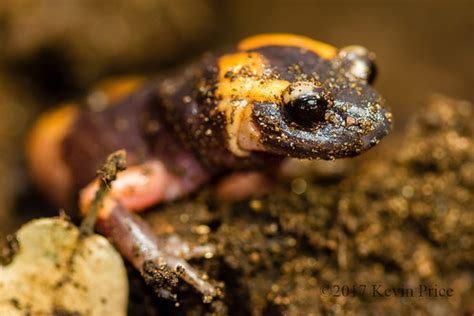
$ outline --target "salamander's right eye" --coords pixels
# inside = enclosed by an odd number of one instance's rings
[[[331,101],[329,95],[322,89],[309,82],[297,82],[289,86],[285,91],[283,97],[283,118],[290,124],[296,124],[301,127],[308,128],[312,127],[323,121],[324,122],[326,109]]]
[[[371,85],[375,79],[377,72],[375,62],[375,54],[371,52],[364,47],[355,45],[354,45],[341,48],[336,58],[336,59],[340,64],[343,69],[345,69],[346,73],[355,78],[366,81]]]

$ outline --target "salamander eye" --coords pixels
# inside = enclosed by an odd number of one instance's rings
[[[329,97],[324,90],[316,86],[309,82],[297,82],[289,86],[285,91],[283,95],[283,116],[287,123],[291,124],[293,123],[306,128],[312,127],[318,123],[324,121],[326,110],[330,102]]]
[[[371,85],[375,79],[377,72],[375,61],[375,54],[369,51],[365,47],[354,45],[341,48],[337,56],[336,60],[340,63],[342,68],[350,75],[358,79],[367,81]]]

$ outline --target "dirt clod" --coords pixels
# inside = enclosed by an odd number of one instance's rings
[[[176,295],[170,294],[175,291],[178,285],[179,279],[179,272],[174,272],[166,265],[162,264],[158,264],[152,261],[145,261],[143,265],[143,272],[142,274],[145,281],[149,286],[151,286],[158,295],[165,298],[176,299]]]

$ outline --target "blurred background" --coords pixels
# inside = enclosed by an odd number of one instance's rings
[[[86,0],[1,0],[0,5],[0,236],[13,231],[22,220],[22,214],[29,218],[33,209],[40,212],[43,208],[41,200],[32,189],[25,168],[23,154],[25,133],[39,113],[59,102],[80,96],[98,80],[109,76],[133,73],[155,73],[196,58],[205,51],[232,44],[249,35],[266,32],[280,32],[301,34],[338,46],[357,44],[366,46],[377,54],[379,74],[376,85],[392,106],[396,122],[395,132],[387,142],[394,141],[412,112],[432,93],[437,92],[461,99],[474,100],[473,78],[474,60],[474,2],[470,0],[444,1],[377,1],[247,0],[231,1],[209,0],[125,0],[108,1]]]

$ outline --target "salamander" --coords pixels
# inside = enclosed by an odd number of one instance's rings
[[[95,172],[110,153],[120,149],[126,150],[129,168],[118,175],[99,212],[96,228],[112,240],[119,251],[149,280],[150,267],[165,265],[174,271],[209,299],[216,295],[216,288],[170,248],[165,240],[158,239],[141,219],[129,211],[140,211],[158,203],[175,200],[193,192],[210,180],[236,170],[260,170],[277,166],[286,157],[313,159],[335,159],[356,156],[377,144],[390,132],[392,115],[386,101],[372,86],[376,73],[374,54],[362,46],[348,46],[338,49],[330,45],[302,36],[287,34],[263,34],[246,38],[233,47],[216,54],[206,54],[199,60],[183,68],[148,79],[134,77],[102,83],[80,102],[66,104],[43,115],[32,130],[28,144],[29,165],[34,179],[47,195],[60,205],[64,205],[80,191],[79,203],[82,213],[87,213],[99,185]],[[166,291],[157,289],[165,297]]]

